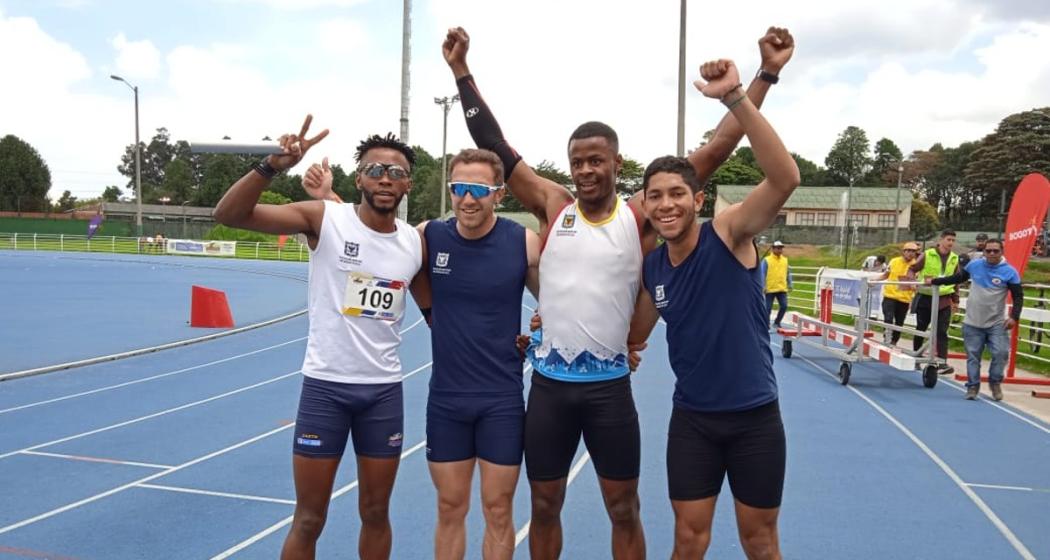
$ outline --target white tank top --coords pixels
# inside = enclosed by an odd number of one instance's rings
[[[372,384],[399,382],[402,378],[398,349],[401,341],[400,329],[407,299],[408,285],[421,267],[422,251],[420,236],[416,230],[401,220],[396,220],[396,232],[378,233],[362,223],[356,212],[356,205],[325,201],[322,225],[316,249],[310,252],[308,309],[310,324],[308,342],[302,372],[309,377],[334,382]]]
[[[618,199],[615,210],[609,218],[599,223],[588,222],[576,203],[566,206],[551,224],[540,261],[540,287],[539,310],[543,323],[542,331],[533,336],[538,339],[530,351],[534,369],[547,377],[564,381],[585,382],[613,379],[628,374],[626,341],[639,287],[642,262],[642,253],[638,219],[627,204]]]

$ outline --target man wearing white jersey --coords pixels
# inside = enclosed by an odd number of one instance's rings
[[[637,491],[640,466],[640,432],[629,377],[627,333],[639,289],[643,254],[656,245],[656,234],[643,215],[640,195],[625,203],[616,194],[616,177],[622,165],[616,132],[603,122],[585,122],[571,134],[568,144],[570,170],[576,189],[576,198],[566,188],[537,175],[507,143],[491,110],[484,101],[465,61],[470,39],[462,28],[449,29],[442,51],[455,77],[469,130],[478,147],[495,152],[503,160],[506,182],[514,196],[538,218],[544,246],[540,266],[539,314],[543,317],[543,329],[536,332],[530,354],[534,368],[526,415],[524,456],[531,490],[530,550],[532,558],[557,558],[562,544],[560,517],[572,461],[582,436],[593,461],[612,528],[612,558],[644,558],[645,548]],[[771,28],[759,42],[763,65],[747,93],[757,106],[793,52],[793,39],[785,29]],[[731,153],[744,131],[732,116],[725,117],[709,143],[688,157],[704,181]]]
[[[394,217],[398,203],[412,187],[410,171],[415,158],[413,150],[392,136],[371,136],[358,146],[356,184],[364,203],[357,205],[315,200],[279,205],[258,204],[259,196],[276,174],[296,165],[310,148],[328,134],[327,129],[311,139],[305,138],[312,118],[308,115],[299,133],[280,136],[282,153],[267,157],[233,185],[214,209],[215,220],[225,225],[273,234],[305,234],[311,253],[309,268],[309,337],[302,371],[304,376],[293,442],[293,467],[297,501],[292,525],[283,547],[281,559],[314,558],[316,543],[324,525],[335,476],[350,434],[356,455],[361,526],[358,550],[359,558],[389,558],[392,539],[388,508],[403,443],[402,373],[398,353],[408,285],[421,308],[429,307],[424,275],[418,274],[426,251],[421,237],[415,229]]]

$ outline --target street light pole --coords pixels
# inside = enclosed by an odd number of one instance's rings
[[[443,128],[442,151],[442,181],[440,186],[441,192],[441,209],[440,216],[443,217],[446,211],[447,169],[447,150],[446,146],[447,140],[447,126],[448,116],[451,108],[459,99],[459,95],[456,94],[451,97],[434,98],[434,103],[442,106],[443,112]]]
[[[902,181],[903,167],[903,162],[899,162],[898,171],[898,176],[895,211],[895,217],[893,237],[893,243],[895,246],[898,242],[900,215],[900,194]]]
[[[678,85],[678,104],[677,127],[677,148],[676,155],[680,157],[684,157],[685,151],[685,97],[686,93],[685,78],[685,72],[686,24],[686,8],[687,0],[680,0],[680,19],[679,48]]]
[[[141,152],[139,130],[139,116],[138,87],[132,85],[120,76],[110,75],[111,79],[122,82],[134,91],[135,126],[135,176],[136,198],[136,228],[138,237],[143,236],[142,211],[141,174]]]
[[[181,204],[182,210],[182,238],[185,239],[187,238],[186,223],[186,206],[191,201],[187,200]]]
[[[845,231],[846,237],[845,242],[844,253],[843,268],[848,268],[848,263],[852,233],[851,231],[852,223],[851,217],[852,199],[852,189],[854,180],[851,174],[849,181],[847,191],[847,200],[845,216]]]

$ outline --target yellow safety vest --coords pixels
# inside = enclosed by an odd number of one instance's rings
[[[941,256],[934,247],[925,251],[925,257],[924,266],[921,272],[919,279],[921,281],[928,277],[932,278],[950,276],[955,274],[958,266],[959,256],[953,252],[948,255],[946,266],[942,269],[942,263]],[[944,285],[939,287],[939,292],[941,296],[953,293],[955,290],[955,285]],[[926,295],[932,295],[932,286],[919,287],[919,292]]]
[[[771,254],[765,257],[767,265],[767,269],[765,281],[765,293],[788,292],[787,278],[788,266],[788,259],[785,257],[777,257],[776,255]]]

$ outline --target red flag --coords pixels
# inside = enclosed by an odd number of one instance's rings
[[[1020,183],[1013,197],[1006,223],[1004,257],[1023,276],[1025,269],[1050,205],[1050,182],[1040,174],[1033,173],[1026,176]]]
[[[287,240],[288,236],[283,234],[278,236],[278,239],[277,244],[279,248],[283,248]]]

